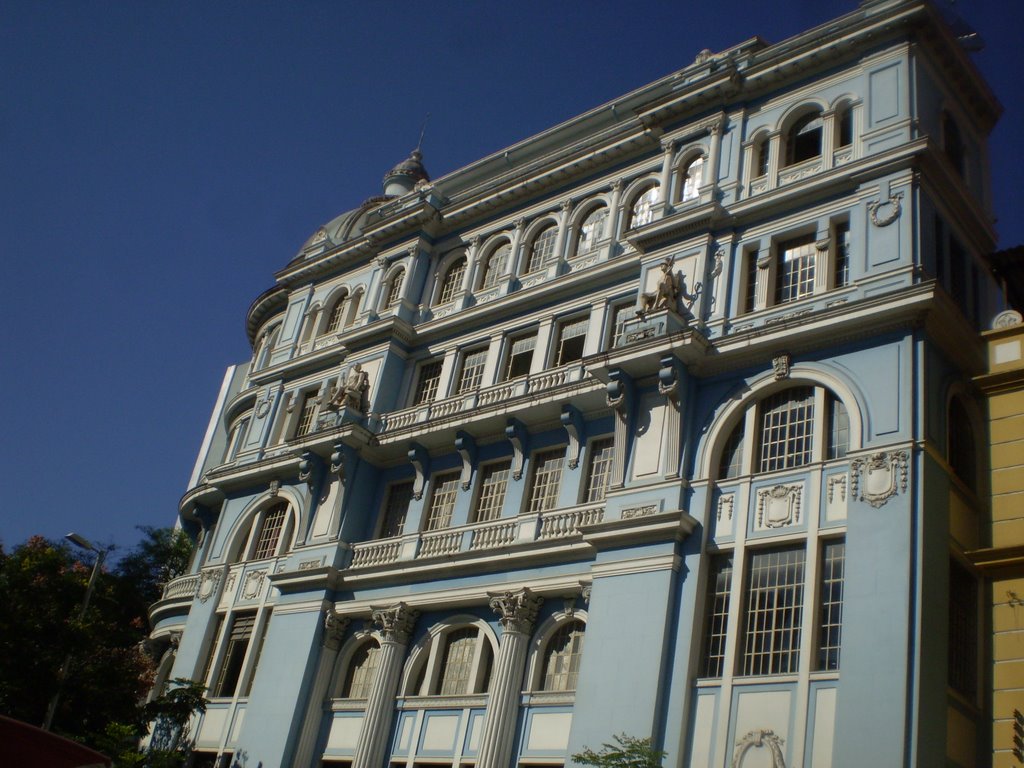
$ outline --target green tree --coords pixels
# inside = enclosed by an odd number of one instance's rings
[[[42,724],[50,700],[57,689],[59,670],[69,652],[72,660],[61,688],[60,705],[54,717],[52,730],[98,749],[109,724],[122,722],[133,728],[145,718],[142,701],[152,682],[153,664],[141,646],[148,634],[148,605],[160,595],[163,580],[180,572],[188,560],[187,547],[180,535],[167,529],[143,529],[143,540],[110,569],[100,572],[88,611],[80,618],[80,607],[95,559],[62,543],[34,537],[8,552],[0,545],[0,635],[4,638],[5,652],[0,655],[0,713],[32,724]]]
[[[661,768],[666,752],[653,749],[651,737],[639,738],[629,736],[624,733],[613,736],[614,744],[604,743],[600,751],[596,752],[586,746],[583,751],[572,756],[572,760],[578,764],[595,766],[597,768]]]

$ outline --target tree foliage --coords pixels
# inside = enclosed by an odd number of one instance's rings
[[[81,605],[96,556],[70,548],[67,544],[34,537],[8,552],[0,545],[0,633],[6,650],[0,656],[0,713],[33,724],[42,724],[49,702],[58,687],[59,670],[68,656],[70,660],[51,730],[100,749],[109,725],[121,722],[128,730],[144,727],[146,712],[141,702],[152,683],[154,667],[142,644],[148,634],[148,605],[159,598],[163,582],[187,568],[190,545],[185,534],[167,529],[144,528],[142,541],[110,568],[101,569],[88,610],[81,616]]]
[[[653,748],[651,737],[639,738],[629,736],[624,733],[613,736],[614,744],[604,743],[601,750],[597,752],[585,747],[582,752],[573,755],[572,760],[578,764],[594,766],[598,768],[660,768],[666,753]]]

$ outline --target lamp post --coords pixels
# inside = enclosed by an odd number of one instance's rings
[[[79,548],[94,552],[97,557],[91,572],[86,591],[80,608],[78,618],[80,622],[84,618],[94,591],[96,581],[107,552],[96,547],[86,539],[77,533],[72,532],[67,534],[65,538]],[[58,672],[57,688],[48,706],[44,722],[42,726],[43,730],[50,730],[59,701],[63,685],[68,673],[73,655],[69,650]]]

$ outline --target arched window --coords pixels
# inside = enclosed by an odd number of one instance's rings
[[[386,287],[384,308],[387,309],[398,305],[401,297],[405,274],[405,270],[400,268],[391,278]]]
[[[324,333],[329,334],[335,333],[341,329],[345,319],[348,302],[348,296],[347,292],[343,292],[336,300],[329,314]]]
[[[960,396],[955,396],[950,401],[948,411],[947,461],[955,474],[972,491],[977,491],[977,458],[973,430],[968,413]]]
[[[464,695],[488,692],[493,660],[493,651],[489,638],[478,625],[454,625],[434,635],[427,646],[421,649],[417,657],[423,661],[413,676],[414,680],[407,692],[411,695]]]
[[[293,522],[289,504],[282,501],[263,509],[255,515],[247,535],[238,550],[237,561],[259,560],[279,556],[289,550],[293,527]]]
[[[561,625],[553,634],[548,641],[542,657],[542,675],[540,681],[540,691],[571,691],[576,689],[577,685],[580,661],[582,656],[585,625],[581,620],[571,620]]]
[[[633,229],[649,223],[653,221],[654,215],[653,206],[659,201],[660,197],[658,186],[652,186],[640,194],[633,202],[631,209],[629,224],[629,229]]]
[[[770,143],[769,138],[765,137],[756,143],[754,150],[754,177],[760,177],[765,176],[768,172],[769,168],[770,150]]]
[[[552,224],[539,231],[533,238],[529,251],[529,256],[525,272],[528,273],[544,269],[556,260],[555,246],[558,232],[558,227]]]
[[[261,370],[269,364],[272,353],[278,342],[282,325],[279,323],[264,334],[258,348],[256,355],[256,361],[255,370]]]
[[[704,156],[697,156],[688,163],[684,168],[681,175],[680,184],[680,201],[685,202],[699,198],[699,189],[703,182]]]
[[[853,108],[849,105],[844,105],[838,112],[836,121],[837,125],[837,141],[836,143],[838,147],[845,147],[853,144]]]
[[[355,651],[350,660],[341,694],[341,698],[356,699],[367,699],[374,683],[379,665],[380,647],[374,639],[364,643]]]
[[[493,250],[486,259],[483,266],[483,272],[479,287],[484,290],[494,287],[505,273],[511,251],[511,244],[506,242]]]
[[[798,119],[789,130],[786,141],[787,157],[787,165],[799,163],[820,156],[822,151],[822,130],[823,124],[821,112],[813,112]]]
[[[438,296],[437,304],[445,304],[453,300],[457,292],[461,290],[467,262],[465,257],[458,257],[448,268],[444,275]]]
[[[608,208],[602,205],[589,212],[580,224],[576,247],[576,255],[582,255],[594,251],[598,243],[605,239],[608,216]]]

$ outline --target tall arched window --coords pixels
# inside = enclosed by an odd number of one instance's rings
[[[660,193],[659,189],[656,185],[649,188],[637,196],[632,205],[628,229],[633,229],[649,223],[653,221],[654,215],[653,207],[660,199]]]
[[[457,292],[461,290],[467,262],[465,257],[458,257],[447,269],[441,282],[441,286],[438,295],[437,304],[445,304],[453,300]]]
[[[965,485],[973,491],[977,491],[977,458],[973,430],[966,408],[960,397],[956,396],[949,401],[948,418],[947,460],[952,470]]]
[[[699,189],[703,182],[704,158],[702,155],[691,160],[682,170],[680,181],[680,201],[685,202],[699,198]]]
[[[557,259],[555,248],[558,230],[557,226],[552,224],[543,228],[534,237],[529,248],[529,256],[525,272],[528,273],[544,269]]]
[[[540,684],[540,691],[571,691],[576,689],[577,685],[580,661],[582,656],[585,624],[578,619],[565,622],[555,631],[548,641],[543,654]]]
[[[375,640],[368,640],[359,647],[353,654],[350,660],[341,692],[341,698],[356,699],[364,699],[368,698],[376,677],[377,671],[379,666],[380,646]]]
[[[822,134],[823,122],[821,113],[816,111],[803,116],[794,123],[787,134],[786,143],[786,153],[787,165],[799,163],[820,156],[822,151]]]
[[[576,247],[576,255],[584,255],[594,250],[599,242],[605,239],[608,216],[608,208],[602,205],[589,212],[580,224]]]
[[[493,650],[490,640],[479,626],[456,624],[437,633],[430,640],[428,645],[420,649],[418,670],[412,675],[413,681],[408,690],[409,695],[465,695],[489,691],[493,659]]]
[[[384,306],[385,309],[394,307],[398,304],[401,298],[403,285],[405,276],[405,270],[400,268],[391,278],[387,285],[386,290]]]
[[[853,107],[850,105],[845,105],[839,109],[836,120],[836,143],[837,147],[845,147],[853,144]]]
[[[342,328],[345,318],[348,305],[348,292],[344,292],[337,298],[330,311],[324,333],[329,334],[335,333]]]
[[[488,256],[484,264],[480,288],[485,290],[494,287],[505,273],[511,251],[511,244],[506,242],[493,250]]]
[[[260,560],[278,556],[289,551],[294,525],[288,502],[282,501],[262,509],[254,516],[247,535],[241,542],[237,552],[236,561]]]
[[[770,149],[770,142],[768,137],[763,137],[754,145],[754,177],[761,177],[766,175],[769,169]]]

